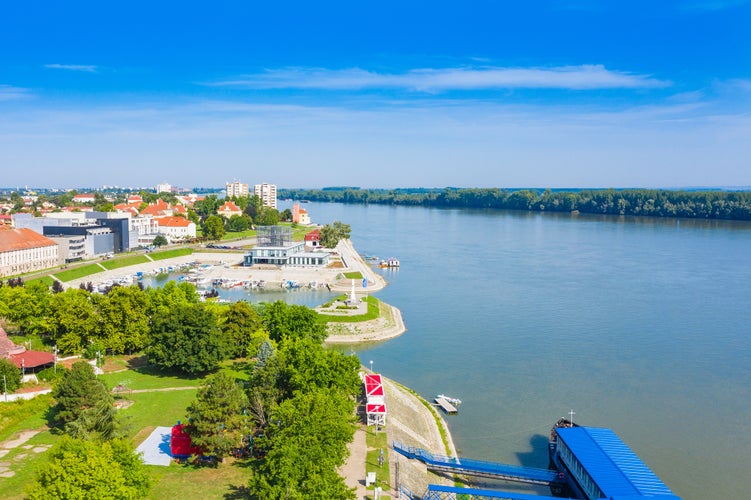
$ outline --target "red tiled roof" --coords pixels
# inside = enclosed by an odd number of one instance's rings
[[[34,368],[54,363],[54,354],[48,352],[36,351],[28,351],[18,354],[12,354],[9,359],[18,367],[30,368]]]
[[[320,231],[317,229],[308,233],[304,236],[305,241],[315,241],[320,240]]]
[[[192,222],[186,218],[180,217],[166,216],[168,217],[160,217],[155,219],[160,227],[188,227]]]
[[[217,211],[217,213],[241,213],[242,211],[238,206],[231,201],[226,201]]]
[[[0,232],[0,252],[4,252],[22,250],[57,245],[54,241],[28,228],[8,230]]]
[[[172,207],[168,203],[161,199],[157,199],[154,203],[148,205],[140,214],[158,216],[163,215],[165,211],[172,209]]]

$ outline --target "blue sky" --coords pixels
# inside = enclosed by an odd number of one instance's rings
[[[270,182],[286,188],[352,185],[367,187],[452,186],[475,187],[644,187],[751,186],[751,0],[628,1],[590,0],[557,1],[267,2],[80,2],[6,1],[0,12],[0,186],[68,187],[109,185],[152,186],[163,180],[182,187],[219,186],[235,178],[251,183]]]

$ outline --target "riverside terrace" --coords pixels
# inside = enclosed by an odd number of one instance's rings
[[[297,242],[293,241],[291,228],[286,226],[260,226],[257,233],[257,245],[244,257],[244,266],[250,266],[261,264],[303,266],[325,266],[329,264],[329,252],[318,250],[314,252],[305,252],[305,241]]]
[[[306,283],[313,281],[329,283],[333,291],[349,292],[351,288],[351,279],[343,280],[341,284],[336,283],[336,279],[339,274],[358,271],[367,279],[367,291],[372,293],[385,287],[386,283],[383,277],[372,269],[358,254],[349,240],[342,240],[331,253],[329,266],[322,267],[312,266],[306,267],[269,265],[248,267],[242,266],[244,254],[228,252],[200,252],[146,264],[142,263],[103,272],[64,282],[66,288],[77,287],[82,283],[90,282],[94,283],[117,279],[125,275],[134,275],[138,272],[148,271],[155,266],[177,266],[191,262],[212,265],[203,275],[209,278],[225,278],[239,280],[263,280],[272,287],[291,280]],[[356,279],[356,287],[358,292],[364,291],[361,281]]]

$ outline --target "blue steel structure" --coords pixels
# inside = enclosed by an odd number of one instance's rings
[[[438,456],[420,448],[409,447],[395,441],[392,445],[395,451],[411,459],[416,459],[425,463],[430,470],[502,480],[541,485],[548,485],[565,483],[565,477],[560,472],[543,469],[524,467],[470,459]]]
[[[558,500],[557,497],[543,496],[519,493],[514,493],[498,491],[438,485],[430,484],[422,500],[456,500],[460,495],[463,500]]]
[[[551,441],[551,459],[558,469],[564,472],[571,486],[578,498],[589,499],[605,498],[615,500],[653,499],[658,500],[680,500],[639,458],[611,429],[584,427],[565,427],[556,429],[555,441]]]

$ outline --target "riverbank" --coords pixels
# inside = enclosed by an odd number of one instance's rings
[[[395,441],[427,450],[436,455],[457,457],[456,450],[447,423],[434,407],[402,385],[386,377],[382,377],[386,395],[385,399],[388,413],[385,429],[389,446],[384,450],[389,464],[391,482],[390,489],[382,493],[381,498],[399,498],[396,481],[414,493],[421,494],[427,490],[428,484],[454,485],[454,478],[430,472],[422,462],[406,459],[392,450],[390,445]],[[355,488],[357,499],[373,498],[373,491],[365,488],[366,455],[368,450],[365,437],[365,425],[361,424],[356,431],[354,439],[349,447],[350,455],[340,472],[349,486]]]
[[[381,342],[396,337],[407,331],[400,309],[380,301],[381,312],[378,318],[372,320],[360,322],[333,322],[327,323],[328,336],[325,341],[328,344],[351,344],[369,342]]]
[[[266,266],[244,267],[243,260],[246,252],[208,251],[197,251],[192,254],[145,263],[141,263],[110,270],[103,268],[101,272],[62,283],[67,288],[77,288],[83,283],[100,283],[110,281],[116,282],[122,277],[134,275],[139,272],[146,274],[156,269],[170,266],[177,267],[190,263],[209,266],[201,274],[202,278],[244,281],[264,281],[268,288],[279,287],[281,283],[296,282],[303,286],[314,282],[320,285],[327,284],[332,291],[351,291],[352,280],[339,277],[346,273],[359,273],[367,279],[364,287],[362,280],[355,280],[355,288],[358,293],[373,292],[383,289],[387,282],[370,267],[357,253],[351,241],[343,239],[332,252],[330,265],[326,267]]]

